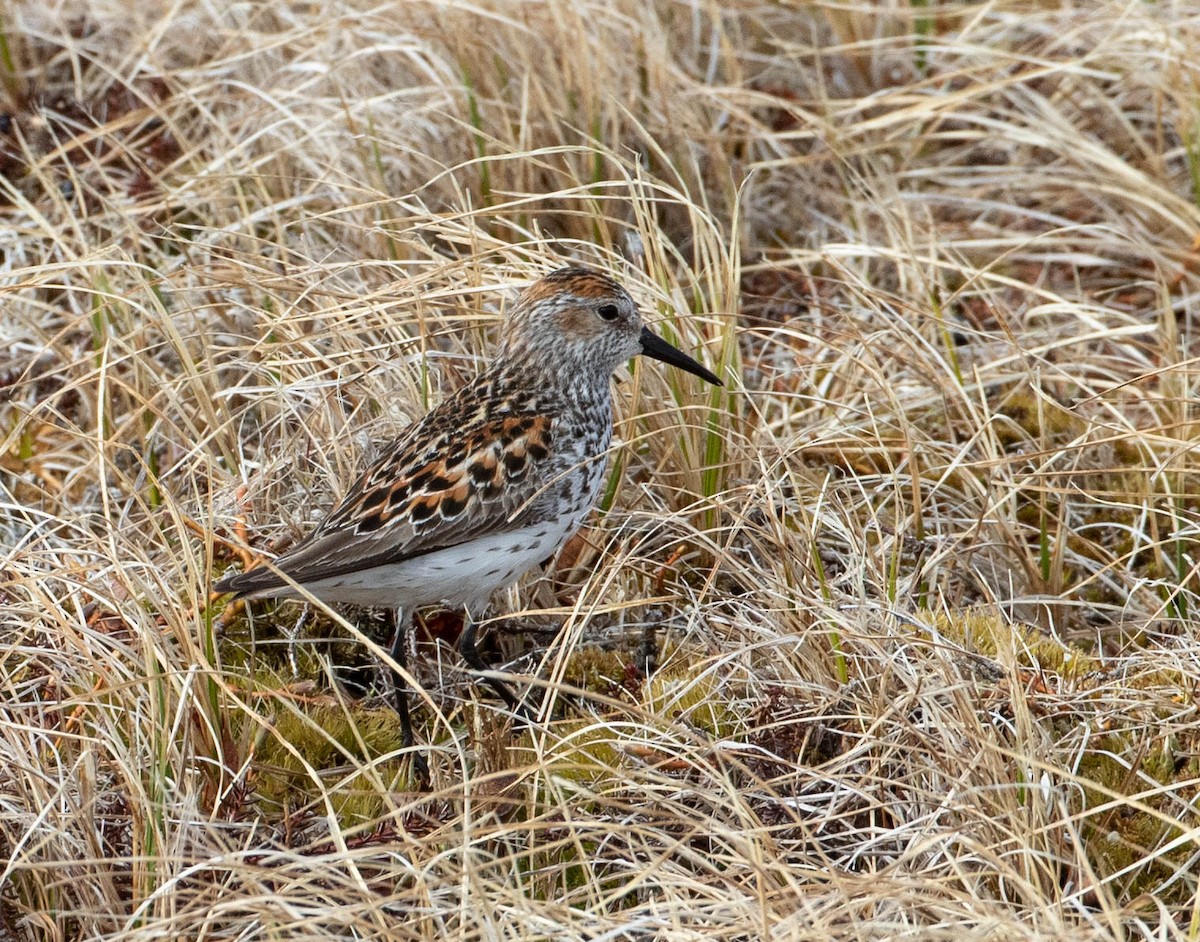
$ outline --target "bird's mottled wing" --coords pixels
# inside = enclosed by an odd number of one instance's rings
[[[402,561],[527,523],[534,510],[533,500],[549,478],[553,446],[553,418],[530,394],[501,395],[490,384],[471,383],[427,415],[392,445],[358,480],[338,507],[301,543],[274,563],[299,584]],[[227,577],[215,589],[246,594],[274,589],[287,584],[270,570],[263,568]]]

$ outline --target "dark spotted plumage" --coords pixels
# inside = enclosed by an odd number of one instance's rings
[[[493,592],[554,553],[578,529],[598,496],[612,432],[610,381],[614,369],[641,352],[720,384],[715,375],[646,329],[630,296],[610,277],[581,267],[554,271],[525,290],[508,315],[495,359],[479,377],[459,389],[392,443],[350,489],[343,500],[305,540],[273,562],[223,579],[213,588],[242,597],[297,597],[306,593],[323,600],[392,607],[404,612],[435,603],[481,607]],[[462,639],[464,655],[472,667],[480,667],[469,628]],[[406,723],[406,706],[397,702]]]
[[[507,532],[533,553],[551,554],[581,522],[597,496],[611,431],[610,378],[616,367],[637,352],[648,352],[715,382],[716,377],[645,330],[629,294],[607,275],[571,267],[552,273],[526,290],[509,317],[497,357],[484,373],[457,391],[390,445],[357,481],[337,508],[301,543],[273,564],[226,577],[214,588],[250,597],[297,595],[293,582],[324,600],[411,607],[439,602],[482,604],[496,587],[486,569],[475,579],[471,544]],[[454,583],[420,577],[427,558],[460,549],[432,562],[454,571]],[[617,307],[619,318],[609,321],[596,313],[605,305]],[[545,522],[553,525],[543,534],[528,529]],[[501,573],[509,581],[520,573]]]
[[[276,563],[295,581],[304,585],[379,566],[391,566],[495,532],[499,528],[518,529],[524,524],[557,516],[558,509],[542,490],[554,477],[569,480],[578,462],[600,460],[610,437],[598,431],[580,452],[563,450],[560,461],[551,460],[552,428],[580,405],[523,387],[508,375],[494,377],[486,374],[463,387],[392,444],[356,482],[339,505],[303,543]],[[282,578],[267,567],[228,578],[217,588],[247,594],[287,587]]]

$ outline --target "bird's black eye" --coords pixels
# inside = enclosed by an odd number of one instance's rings
[[[599,307],[597,312],[600,317],[606,321],[613,321],[617,319],[619,315],[619,310],[617,306],[612,304],[606,304]]]

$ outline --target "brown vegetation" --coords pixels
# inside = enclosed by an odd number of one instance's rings
[[[81,4],[12,3],[0,11],[0,857],[1,939],[1190,940],[1200,908],[1200,569],[1194,309],[1200,284],[1200,12],[1183,3],[786,3],[701,0],[414,0],[224,3],[93,0]],[[447,652],[457,619],[430,612],[413,662],[433,789],[416,793],[374,665],[383,628],[369,615],[282,604],[225,611],[207,592],[215,573],[296,538],[341,494],[368,451],[478,369],[513,287],[568,259],[605,267],[629,286],[660,331],[729,378],[711,393],[651,367],[623,377],[610,487],[588,531],[547,571],[497,600],[491,654],[536,691],[546,722],[517,737]]]

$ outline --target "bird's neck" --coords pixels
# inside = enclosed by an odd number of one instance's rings
[[[591,412],[611,410],[611,374],[598,370],[596,364],[583,361],[571,356],[555,357],[531,355],[505,358],[499,366],[506,383],[532,390],[540,388],[552,393],[568,409]]]

